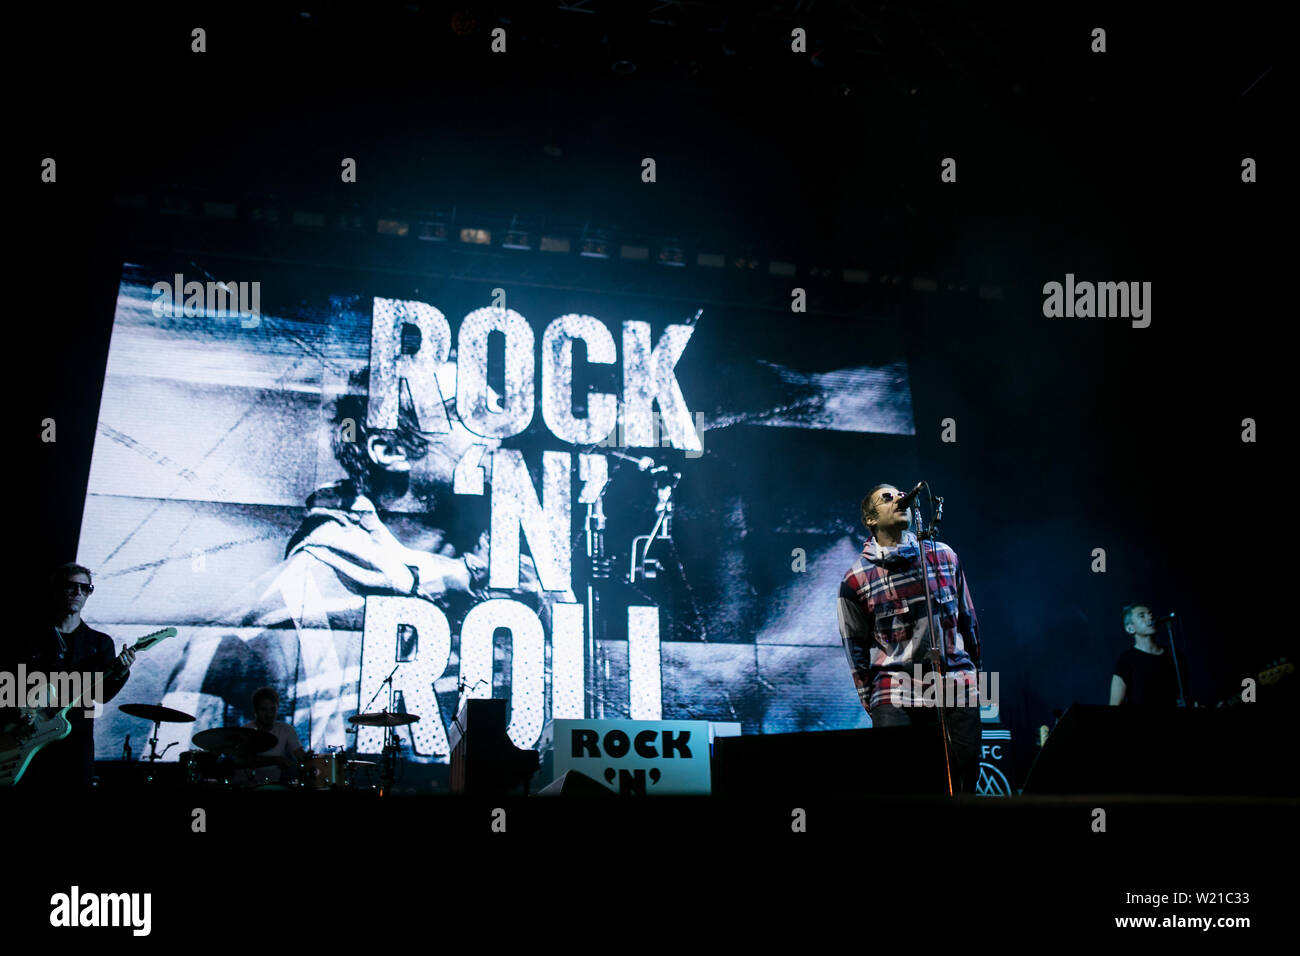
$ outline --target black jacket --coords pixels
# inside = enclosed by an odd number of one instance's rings
[[[27,672],[41,671],[47,674],[61,672],[104,673],[104,702],[115,696],[124,684],[130,673],[118,666],[111,636],[91,628],[83,620],[73,632],[62,636],[53,625],[29,628],[26,637],[8,650],[4,669],[17,675],[19,663],[25,665]],[[84,713],[94,704],[87,698],[69,710],[67,716],[72,727],[68,737],[45,746],[35,756],[17,786],[22,787],[89,787],[92,783],[94,755],[93,719],[87,718]]]

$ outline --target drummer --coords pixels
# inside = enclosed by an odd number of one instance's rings
[[[276,741],[275,746],[257,755],[262,758],[271,758],[275,765],[247,770],[250,785],[274,784],[289,781],[296,777],[297,768],[306,753],[292,725],[277,719],[280,697],[275,689],[269,686],[258,688],[252,695],[253,710],[256,720],[243,726],[272,734]]]

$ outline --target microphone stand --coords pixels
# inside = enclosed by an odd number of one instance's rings
[[[656,493],[656,520],[649,534],[633,537],[628,582],[636,584],[639,570],[642,579],[654,579],[662,568],[660,561],[649,557],[650,548],[656,540],[672,541],[673,506],[672,495],[682,476],[680,472],[670,471],[666,465],[656,465],[652,458],[633,459],[615,452],[616,457],[637,461],[641,471],[649,471]],[[638,559],[638,551],[643,542],[644,546]]]
[[[921,573],[926,604],[928,627],[927,634],[930,645],[931,670],[938,680],[937,704],[944,759],[947,788],[949,797],[954,793],[949,733],[946,709],[946,689],[944,669],[945,654],[941,654],[941,648],[945,643],[944,635],[936,631],[929,581],[929,566],[925,556],[925,541],[931,541],[930,552],[934,555],[934,542],[937,538],[937,527],[942,518],[942,498],[931,495],[934,518],[929,529],[924,529],[920,509],[914,502],[912,508],[920,551]],[[923,483],[929,493],[928,483]]]
[[[601,587],[610,577],[612,562],[606,555],[605,544],[606,517],[603,511],[603,493],[595,502],[587,504],[586,535],[586,551],[589,562],[589,580],[587,586],[587,625],[585,639],[585,715],[590,718],[604,718],[603,663],[599,655],[603,654],[602,642],[604,623],[601,611]]]
[[[400,740],[392,726],[385,725],[381,762],[381,783],[380,796],[390,793],[396,774],[397,759],[400,748]],[[386,684],[389,689],[389,707],[382,712],[386,714],[395,712],[395,693],[392,681],[400,662],[381,683],[367,705],[366,710],[373,705]]]
[[[1178,689],[1178,697],[1176,705],[1183,708],[1187,707],[1186,697],[1174,641],[1173,628],[1174,614],[1170,614],[1163,623],[1166,626],[1170,651],[1173,660]]]

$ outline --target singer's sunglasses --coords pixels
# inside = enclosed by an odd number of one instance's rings
[[[63,585],[63,590],[69,593],[76,593],[83,592],[87,594],[93,593],[94,589],[93,584],[85,584],[78,582],[69,582]]]
[[[901,492],[881,492],[879,499],[880,503],[886,503],[906,496]]]

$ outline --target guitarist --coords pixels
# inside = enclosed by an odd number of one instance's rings
[[[48,675],[60,672],[103,673],[104,704],[119,692],[127,680],[135,654],[129,648],[115,658],[113,640],[106,634],[91,628],[82,620],[81,613],[94,588],[89,570],[79,564],[67,563],[56,569],[50,578],[50,589],[43,619],[39,617],[6,655],[12,662],[14,674],[20,662],[26,665],[27,672],[41,671]],[[65,790],[75,788],[88,788],[92,785],[94,753],[93,721],[84,715],[94,705],[88,696],[69,710],[67,716],[72,728],[68,736],[47,746],[33,758],[32,764],[18,785],[27,789]]]

